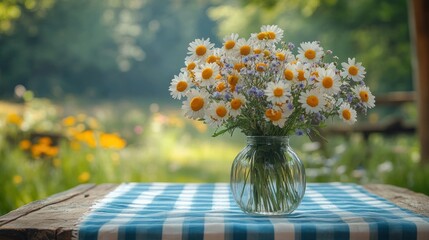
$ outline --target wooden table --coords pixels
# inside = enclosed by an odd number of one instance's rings
[[[0,239],[70,239],[72,235],[72,230],[78,223],[81,216],[86,213],[96,200],[100,199],[119,185],[115,184],[83,184],[64,192],[59,193],[43,200],[33,202],[9,213],[0,217]],[[364,186],[367,190],[392,202],[401,207],[429,217],[429,197],[423,194],[413,192],[409,190],[389,185],[377,184],[369,184]]]

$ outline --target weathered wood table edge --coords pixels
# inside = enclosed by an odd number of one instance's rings
[[[108,193],[118,186],[118,184],[83,184],[69,190],[53,195],[46,199],[33,202],[10,212],[0,217],[0,239],[71,239],[73,230],[75,229],[81,217],[88,211],[94,202],[102,198]],[[425,216],[429,216],[429,196],[411,191],[403,188],[390,185],[380,184],[369,184],[362,186],[367,190],[377,195],[390,201],[403,208]]]

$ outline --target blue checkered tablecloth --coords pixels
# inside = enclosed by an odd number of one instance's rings
[[[384,199],[370,193],[360,186],[353,184],[332,183],[326,184],[308,184],[304,199],[298,209],[289,215],[280,217],[257,217],[244,214],[235,203],[229,190],[229,184],[224,183],[210,184],[133,183],[120,185],[98,202],[82,220],[75,235],[80,239],[211,239],[219,240],[226,239],[384,239],[429,239],[429,218],[421,216],[401,208]]]

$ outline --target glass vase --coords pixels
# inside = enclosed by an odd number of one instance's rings
[[[231,170],[230,188],[233,196],[239,207],[246,213],[253,215],[284,215],[293,212],[299,205],[304,195],[306,187],[305,169],[303,164],[289,144],[289,138],[286,136],[247,136],[247,144],[236,157],[233,162]]]

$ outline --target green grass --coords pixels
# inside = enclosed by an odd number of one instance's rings
[[[245,146],[245,136],[237,134],[232,137],[228,135],[212,138],[213,129],[206,129],[204,125],[185,119],[179,111],[148,104],[117,103],[113,104],[96,104],[83,108],[75,105],[59,108],[48,101],[34,99],[21,110],[27,125],[26,129],[6,122],[6,113],[0,113],[0,192],[0,215],[32,201],[44,198],[82,183],[159,182],[228,182],[232,162],[235,156]],[[406,187],[412,190],[429,194],[429,166],[422,167],[419,163],[419,151],[417,138],[413,136],[399,136],[392,138],[385,138],[381,135],[372,135],[366,143],[358,133],[348,136],[328,136],[329,142],[323,146],[310,142],[306,137],[292,137],[291,144],[303,161],[307,171],[307,182],[320,182],[335,181],[364,183],[386,183]],[[32,131],[57,134],[65,136],[65,129],[61,124],[61,119],[69,114],[77,115],[84,112],[83,120],[96,119],[98,123],[97,132],[116,132],[127,141],[127,146],[121,149],[91,148],[84,144],[78,149],[72,147],[70,137],[62,137],[59,143],[59,154],[53,157],[34,158],[28,152],[19,148],[18,141],[29,137]],[[43,109],[51,111],[44,115]]]

